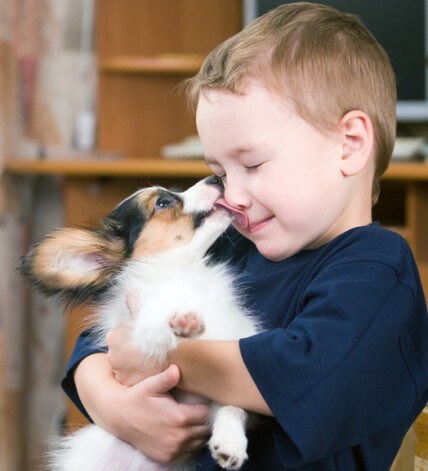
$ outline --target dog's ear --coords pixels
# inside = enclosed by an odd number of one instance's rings
[[[20,272],[38,289],[48,296],[58,295],[69,303],[80,303],[103,292],[108,287],[112,277],[119,269],[125,257],[125,247],[122,239],[115,237],[107,237],[103,231],[81,229],[65,228],[51,233],[34,246],[23,259],[20,268]]]

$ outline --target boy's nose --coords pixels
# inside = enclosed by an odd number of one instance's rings
[[[244,186],[234,182],[228,180],[224,191],[224,197],[228,204],[238,209],[244,210],[249,208],[250,202],[249,195]]]

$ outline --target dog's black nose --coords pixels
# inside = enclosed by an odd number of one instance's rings
[[[206,178],[205,181],[206,184],[217,186],[219,188],[223,190],[224,188],[221,178],[215,175],[213,175],[211,176]]]

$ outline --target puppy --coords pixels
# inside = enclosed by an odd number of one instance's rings
[[[222,184],[216,177],[208,177],[181,194],[158,187],[142,189],[123,201],[102,222],[100,228],[90,229],[64,228],[49,234],[24,257],[20,270],[35,287],[49,296],[58,296],[69,305],[88,301],[97,306],[97,339],[104,344],[106,334],[112,329],[131,320],[125,301],[128,292],[136,297],[139,308],[135,317],[130,340],[137,346],[143,355],[160,361],[182,341],[193,338],[233,340],[253,335],[260,330],[256,322],[243,307],[233,285],[234,278],[225,264],[213,263],[205,253],[230,224],[234,216],[242,226],[247,223],[245,215],[228,207],[222,198]],[[167,465],[152,461],[126,443],[114,437],[95,425],[90,425],[61,440],[59,447],[53,452],[51,469],[57,471],[81,471],[120,470],[135,471],[162,470],[185,471],[195,469],[195,459]],[[246,450],[247,442],[245,433],[248,413],[236,407],[211,404],[212,434],[208,445],[214,459],[225,469],[239,469],[247,458]],[[195,402],[196,398],[186,392],[178,401]]]

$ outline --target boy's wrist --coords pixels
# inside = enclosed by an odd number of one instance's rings
[[[121,393],[125,387],[120,382],[116,380],[112,371],[107,361],[107,357],[105,353],[97,353],[84,358],[76,367],[74,373],[74,378],[77,392],[82,403],[92,420],[99,425],[103,426],[107,423],[114,425],[116,419],[113,408],[110,405],[120,403]],[[106,403],[109,406],[105,407]]]

